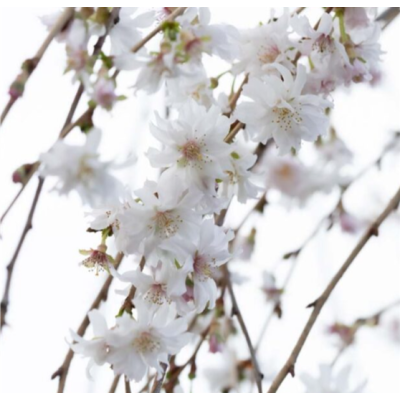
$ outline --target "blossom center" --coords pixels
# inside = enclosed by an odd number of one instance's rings
[[[153,219],[155,223],[154,225],[155,233],[162,238],[166,239],[176,234],[182,221],[179,215],[174,215],[173,211],[157,211]]]
[[[280,53],[280,52],[276,44],[272,44],[274,45],[266,46],[261,46],[258,56],[260,62],[264,64],[267,64],[275,62]]]
[[[201,150],[201,146],[194,140],[190,140],[184,144],[181,148],[181,152],[186,160],[189,161],[202,161],[203,158]]]
[[[278,107],[274,107],[272,110],[275,116],[275,119],[271,121],[278,125],[279,125],[280,129],[287,131],[292,129],[292,123],[294,122],[297,124],[301,124],[302,120],[302,119],[299,113],[296,108],[294,111],[293,111],[288,108],[283,107],[283,108]]]
[[[204,281],[212,277],[212,269],[211,265],[207,261],[207,259],[203,256],[196,254],[193,264],[194,271],[196,275],[196,276],[199,280]]]
[[[166,301],[170,302],[168,298],[167,299],[166,289],[166,285],[164,284],[154,284],[146,294],[144,298],[148,301],[155,304],[160,305],[164,304],[165,300]]]
[[[151,353],[156,351],[160,349],[161,345],[159,341],[148,332],[142,332],[138,337],[133,340],[132,344],[135,349],[139,352],[144,353]]]

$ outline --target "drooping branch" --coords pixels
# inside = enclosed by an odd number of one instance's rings
[[[7,277],[5,289],[1,305],[0,334],[6,323],[6,314],[8,310],[9,302],[9,296],[14,268],[27,234],[30,229],[32,229],[32,222],[35,211],[42,191],[45,178],[39,177],[38,185],[36,191],[26,223],[17,247],[11,260],[7,268]],[[62,129],[59,136],[61,137],[65,131],[71,124],[72,119],[83,93],[83,85],[80,84],[72,102]],[[109,31],[118,17],[120,7],[115,7],[111,13],[106,28],[106,33],[94,44],[93,56],[96,56],[101,50]],[[24,183],[22,187],[2,217],[1,222],[7,214],[26,186],[41,164],[37,162],[32,165],[28,178]]]
[[[99,308],[102,302],[106,300],[108,296],[109,289],[113,280],[113,276],[111,275],[107,277],[107,278],[96,297],[81,323],[76,331],[79,336],[84,336],[85,333],[90,324],[88,316],[88,312]],[[66,381],[69,370],[70,365],[75,354],[72,349],[69,349],[64,360],[62,364],[53,374],[50,379],[54,379],[59,377],[58,389],[58,393],[63,393],[65,388]],[[118,269],[124,257],[122,253],[119,253],[115,259],[115,263],[114,265],[115,269]]]
[[[253,366],[254,377],[259,393],[262,393],[262,383],[263,375],[260,371],[255,350],[252,344],[248,330],[241,312],[237,302],[230,277],[230,274],[227,266],[224,266],[224,277],[226,284],[232,303],[232,315],[237,317],[240,326],[245,338],[252,362]]]
[[[16,249],[10,262],[7,267],[7,275],[5,288],[1,304],[0,330],[0,334],[7,323],[6,318],[6,312],[7,314],[10,298],[10,291],[13,274],[15,267],[16,262],[19,255],[28,232],[32,229],[33,219],[43,185],[43,178],[39,178],[37,189],[31,206],[29,214],[19,241]]]
[[[165,22],[172,21],[180,15],[186,10],[186,6],[178,8],[166,18],[155,28],[132,48],[132,52],[137,52],[144,46],[162,30]],[[64,125],[63,129],[58,136],[59,139],[63,139],[75,128],[92,116],[97,106],[95,104],[87,109],[72,123],[72,116],[68,123]],[[38,161],[32,164],[32,168],[29,174],[24,181],[21,188],[12,201],[2,216],[0,222],[1,223],[14,205],[29,182],[40,166],[40,162]],[[97,42],[94,47],[94,51],[92,56],[98,55],[100,52],[106,38],[112,25],[108,25],[106,32]],[[115,7],[109,21],[110,23],[116,23],[120,7]],[[120,72],[117,69],[112,78],[116,78]],[[83,87],[81,84],[77,92],[83,93]]]
[[[116,375],[113,380],[113,381],[109,390],[109,393],[115,393],[117,389],[121,376],[122,375]]]
[[[268,392],[271,393],[276,393],[288,374],[295,375],[295,365],[299,355],[303,348],[310,333],[324,306],[335,288],[358,255],[373,236],[378,236],[380,226],[387,217],[398,207],[400,200],[400,187],[385,209],[363,235],[356,246],[342,266],[334,276],[318,299],[312,303],[307,307],[314,308],[298,340],[287,361],[274,380]]]
[[[11,86],[10,91],[10,98],[0,117],[0,125],[2,125],[12,107],[15,103],[23,94],[24,88],[32,73],[37,67],[44,55],[48,47],[52,41],[70,22],[73,17],[74,11],[74,7],[67,7],[50,30],[46,38],[38,50],[33,58],[25,60],[22,66],[22,72],[15,80]]]
[[[400,12],[400,8],[398,7],[390,7],[376,18],[376,21],[382,23],[382,30],[385,30],[398,16]]]

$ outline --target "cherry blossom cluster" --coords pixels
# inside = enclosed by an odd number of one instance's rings
[[[232,242],[234,234],[215,223],[215,216],[227,209],[232,201],[243,203],[256,198],[266,190],[278,190],[284,197],[304,202],[316,192],[327,192],[344,183],[341,168],[351,162],[351,153],[329,128],[329,112],[333,107],[333,91],[340,86],[378,79],[380,54],[379,26],[374,22],[374,11],[366,8],[336,8],[324,10],[318,24],[313,28],[307,16],[290,14],[288,10],[253,28],[240,31],[231,25],[212,24],[208,8],[190,8],[173,20],[168,19],[174,8],[146,11],[135,8],[122,8],[111,26],[107,25],[111,10],[101,8],[77,8],[74,18],[57,38],[66,45],[67,62],[66,70],[82,83],[93,107],[100,106],[110,111],[121,97],[116,94],[115,70],[138,70],[135,91],[143,91],[149,95],[164,89],[172,118],[155,115],[150,129],[159,146],[148,150],[147,156],[151,166],[161,171],[158,181],[146,181],[142,187],[133,190],[113,176],[114,163],[102,160],[98,151],[101,133],[96,126],[85,129],[86,143],[80,147],[60,141],[41,157],[41,175],[57,177],[55,189],[64,195],[74,190],[93,208],[89,215],[90,231],[101,232],[102,240],[98,248],[82,252],[88,257],[81,263],[87,267],[105,270],[121,282],[135,288],[132,310],[121,310],[110,328],[97,310],[89,314],[95,337],[89,341],[73,334],[73,350],[89,358],[91,364],[111,364],[116,375],[124,375],[131,380],[140,381],[150,369],[162,374],[170,356],[177,354],[191,339],[187,327],[193,316],[215,308],[219,293],[218,285],[222,278],[220,268],[233,257]],[[208,77],[206,63],[208,57],[217,57],[229,65],[229,74],[245,80],[238,104],[231,101],[235,94],[216,93],[220,77]],[[142,261],[144,266],[121,273],[115,269],[113,259],[107,252],[107,240],[113,240],[117,251]],[[132,50],[152,25],[162,23],[162,29],[152,45]],[[108,31],[110,54],[102,52],[92,57],[89,44]],[[269,301],[277,302],[282,294],[272,275],[266,274],[264,289]],[[313,165],[306,164],[298,155],[304,141],[314,143],[317,156]],[[254,148],[266,144],[267,151],[257,160]],[[230,134],[238,125],[244,128],[241,137],[231,138]],[[303,377],[311,392],[317,384],[308,377]],[[43,18],[44,24],[52,25],[56,16]],[[323,381],[328,373],[325,367],[321,371]],[[272,143],[277,150],[270,149]]]

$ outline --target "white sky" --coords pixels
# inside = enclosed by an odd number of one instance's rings
[[[97,238],[87,233],[81,205],[78,197],[61,198],[49,191],[53,183],[48,179],[34,219],[34,229],[29,234],[15,268],[8,318],[10,325],[0,338],[0,392],[43,393],[56,391],[56,382],[50,381],[50,376],[60,365],[67,350],[65,339],[70,328],[76,329],[102,283],[105,276],[96,277],[77,265],[81,259],[77,249],[95,246]],[[54,42],[29,81],[23,99],[19,101],[0,130],[0,213],[4,210],[18,189],[11,181],[11,174],[21,164],[34,161],[52,145],[61,127],[76,89],[71,83],[70,75],[62,76],[65,65],[64,47]],[[336,353],[331,339],[324,334],[327,325],[338,318],[345,323],[372,313],[400,296],[400,221],[398,213],[382,226],[379,238],[373,239],[358,258],[333,295],[309,339],[298,361],[297,371],[317,372],[318,363],[331,361]],[[399,110],[400,102],[400,56],[398,42],[400,35],[400,21],[396,21],[382,36],[382,45],[386,52],[382,66],[384,77],[381,86],[374,88],[361,84],[352,90],[335,93],[334,123],[338,133],[355,153],[355,169],[360,169],[379,154],[391,131],[400,128]],[[357,239],[333,229],[330,233],[321,232],[302,255],[284,301],[284,316],[282,321],[274,321],[260,350],[260,361],[266,376],[273,376],[285,361],[309,314],[305,306],[315,299],[354,246]],[[259,289],[262,269],[270,268],[283,253],[297,248],[312,230],[314,225],[335,201],[335,194],[314,200],[305,210],[288,210],[278,205],[268,207],[266,215],[256,222],[259,231],[257,248],[251,264],[235,263],[232,268],[251,279],[244,287],[237,287],[238,299],[253,339],[257,339],[263,321],[269,310]],[[143,95],[118,105],[111,116],[100,110],[94,121],[105,130],[103,149],[106,157],[123,156],[136,150],[140,157],[138,165],[122,177],[135,187],[146,178],[154,176],[142,154],[150,142],[147,124],[154,110],[162,110],[162,92],[154,99]],[[384,317],[382,328],[361,330],[357,343],[340,361],[340,366],[352,361],[355,382],[368,378],[367,392],[400,392],[400,345],[391,342],[386,327],[399,313],[398,309]],[[33,55],[45,36],[45,29],[37,17],[53,10],[48,8],[2,9],[0,13],[0,108],[6,103],[8,86],[15,77],[23,60]],[[398,157],[388,157],[380,174],[368,176],[349,197],[349,206],[361,215],[380,212],[400,183],[400,165]],[[23,227],[36,184],[34,179],[0,230],[0,294],[4,287],[5,271]],[[66,392],[104,392],[111,385],[112,373],[105,368],[97,370],[97,383],[88,382],[85,375],[86,360],[76,357],[72,365]],[[228,22],[239,27],[248,27],[268,18],[269,8],[212,8],[214,22]],[[120,300],[113,294],[103,309],[111,321]],[[303,391],[300,380],[288,378],[282,387],[285,392]],[[208,354],[205,345],[201,356],[205,367],[218,363],[218,356]],[[246,209],[236,207],[229,219],[233,225],[246,213]],[[247,357],[247,350],[241,337],[236,340],[239,356]],[[202,378],[194,380],[194,391],[205,391],[208,387]],[[134,75],[123,74],[121,81],[127,88],[134,82]],[[221,71],[219,63],[210,63],[213,73],[217,74]],[[277,276],[283,278],[288,265],[281,265]],[[70,140],[79,140],[79,133],[73,133]],[[85,108],[85,101],[81,104],[78,114]]]

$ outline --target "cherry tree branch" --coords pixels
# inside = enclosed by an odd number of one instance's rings
[[[31,206],[29,214],[19,241],[16,249],[10,262],[7,267],[7,276],[5,288],[3,296],[1,303],[0,334],[7,323],[6,318],[6,314],[8,310],[9,302],[10,291],[13,274],[16,262],[21,250],[26,237],[28,233],[32,228],[34,214],[37,207],[38,202],[39,198],[44,182],[43,178],[39,178],[37,189]]]
[[[183,14],[187,8],[188,7],[178,7],[168,16],[154,29],[140,41],[134,46],[132,47],[131,52],[135,53],[139,50],[160,32],[161,32],[164,26],[164,23],[167,22],[173,21],[179,16]]]
[[[314,308],[297,342],[288,359],[283,367],[274,380],[268,392],[269,393],[276,393],[288,374],[295,375],[295,365],[298,357],[313,327],[325,304],[333,291],[353,262],[361,251],[373,236],[377,236],[379,232],[379,228],[385,219],[398,207],[400,200],[400,188],[399,188],[384,210],[375,221],[363,235],[354,249],[350,254],[342,266],[334,276],[318,299],[312,303],[307,307]]]
[[[109,393],[115,393],[117,389],[121,376],[122,375],[116,375],[113,380],[113,381],[109,390]]]
[[[88,313],[93,310],[98,309],[103,301],[107,300],[109,289],[113,280],[113,276],[109,275],[100,290],[77,330],[77,334],[82,337],[85,333],[90,324]],[[69,349],[61,366],[55,371],[51,377],[51,379],[59,378],[58,389],[58,393],[63,393],[65,388],[66,381],[69,370],[70,365],[75,354],[72,349]],[[120,252],[115,259],[114,268],[118,269],[123,259],[124,255]]]
[[[165,22],[172,21],[186,10],[186,6],[178,8],[161,22],[161,23],[139,42],[132,48],[132,52],[137,52],[162,30]],[[82,114],[75,122],[71,122],[72,116],[67,125],[66,123],[59,135],[59,139],[63,139],[75,128],[92,116],[97,106],[92,106],[85,110]],[[3,221],[24,190],[27,185],[30,181],[32,177],[38,169],[40,165],[39,160],[32,165],[32,169],[23,183],[21,188],[5,211],[0,220],[0,224]],[[107,29],[105,35],[99,38],[99,39],[95,46],[93,55],[99,54],[110,29]],[[115,14],[109,20],[116,22],[117,13]],[[120,72],[117,69],[112,78],[116,78]],[[115,13],[119,12],[120,7],[115,7]],[[83,92],[83,86],[81,85],[78,90]]]
[[[17,100],[22,96],[23,92],[23,88],[29,79],[34,70],[35,70],[43,57],[48,47],[54,38],[68,25],[70,21],[73,17],[74,11],[74,7],[67,7],[56,22],[49,32],[46,38],[36,53],[34,57],[25,61],[22,68],[23,80],[24,81],[19,84],[23,85],[21,90],[22,91],[15,95],[10,94],[10,98],[2,113],[0,117],[0,125],[2,125],[8,114],[11,109]],[[18,84],[19,75],[13,83]]]
[[[17,247],[11,260],[7,268],[7,277],[5,289],[1,304],[0,333],[6,324],[6,314],[8,310],[9,302],[9,296],[14,268],[27,234],[32,228],[32,222],[35,211],[42,191],[45,178],[39,177],[38,185],[36,191],[26,223]],[[94,47],[92,56],[97,56],[101,50],[109,31],[118,17],[120,7],[115,7],[111,13],[106,28],[106,32],[103,36],[99,38]],[[71,105],[59,137],[62,137],[67,128],[71,125],[71,121],[83,93],[83,85],[80,84]],[[37,162],[32,165],[28,178],[24,183],[22,187],[2,217],[1,222],[7,214],[24,189],[31,178],[40,166],[40,162]]]
[[[229,271],[226,265],[222,268],[224,268],[224,276],[226,284],[232,303],[232,315],[235,315],[237,318],[242,331],[245,337],[246,342],[248,347],[253,365],[254,377],[259,393],[262,393],[262,383],[263,375],[260,371],[255,350],[252,344],[248,330],[239,307],[236,298],[233,288],[231,280]]]
[[[376,19],[377,22],[381,22],[383,25],[381,30],[385,30],[398,16],[400,12],[400,8],[398,7],[389,7],[386,11],[382,12]]]
[[[125,393],[132,393],[131,387],[130,384],[129,380],[125,375],[124,379],[125,391]]]

